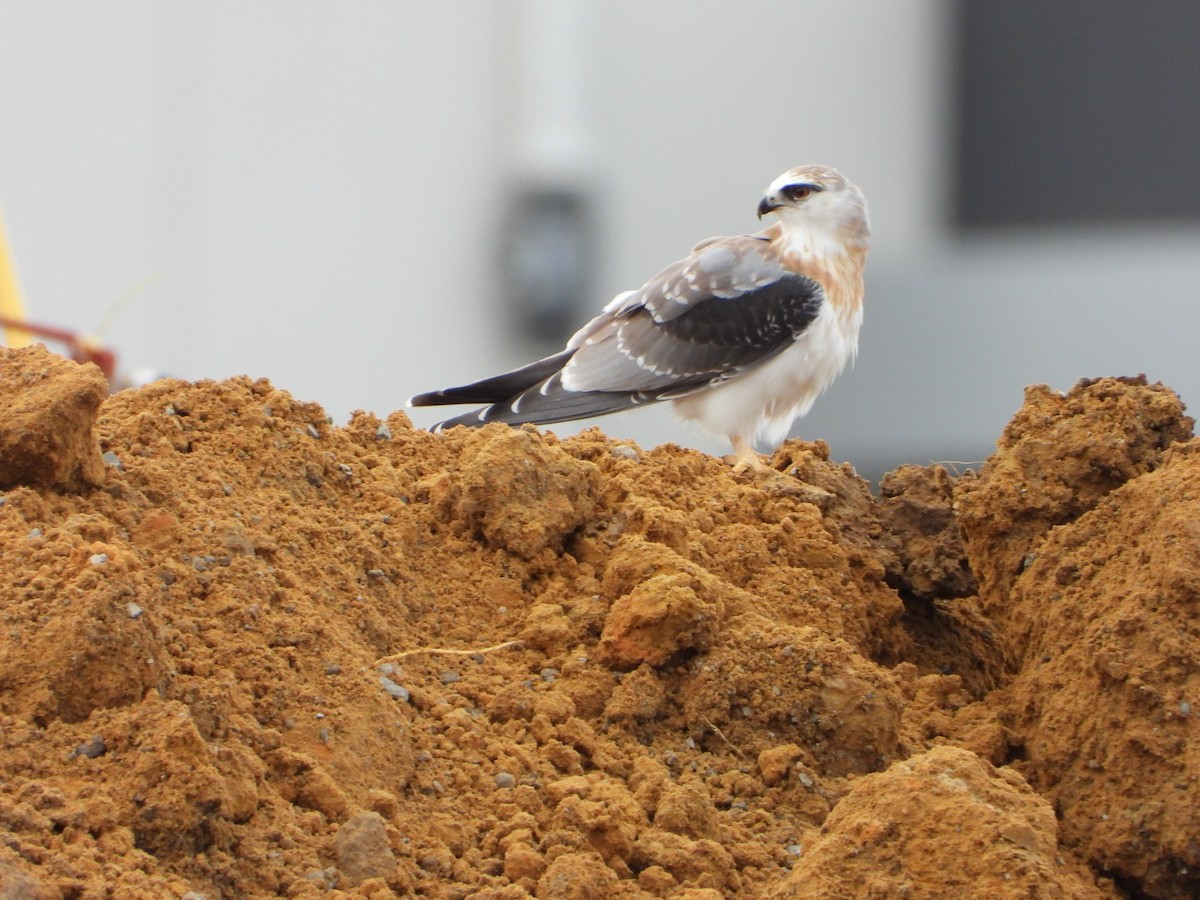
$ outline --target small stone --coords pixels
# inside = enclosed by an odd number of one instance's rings
[[[319,439],[320,435],[319,431],[316,426],[310,423],[306,427],[306,432],[310,437],[315,439]]]
[[[392,675],[398,671],[397,667],[392,662],[387,662],[379,665],[378,668],[379,673],[383,675]]]
[[[560,673],[558,669],[548,667],[541,670],[540,675],[544,682],[553,683]]]
[[[1179,704],[1179,709],[1181,714],[1185,716],[1189,716],[1191,714],[1192,708],[1191,704],[1187,701],[1181,701]]]
[[[30,538],[34,538],[41,537],[43,533],[41,529],[36,527],[31,529],[27,536]]]
[[[341,667],[339,664],[331,662],[327,662],[324,667],[325,675],[338,675],[341,671]]]
[[[802,845],[797,843],[786,845],[785,850],[790,856],[797,857],[801,855],[803,850]]]
[[[102,454],[103,462],[109,466],[115,468],[119,471],[123,471],[124,467],[119,457],[112,451],[107,451]]]
[[[96,566],[106,564],[109,558],[107,554],[101,553],[90,555],[89,560],[89,564]]]
[[[507,789],[515,787],[516,781],[515,776],[511,773],[503,771],[498,773],[494,777],[494,781],[498,789]]]
[[[636,462],[640,460],[640,455],[636,449],[627,445],[618,445],[612,449],[611,453],[614,457],[631,460]]]
[[[392,436],[391,428],[385,423],[381,423],[375,431],[375,438],[378,440],[391,440]]]
[[[71,755],[76,757],[81,756],[89,758],[96,758],[106,753],[107,749],[104,739],[99,735],[93,735],[92,737],[75,747]]]
[[[370,878],[387,878],[396,868],[396,854],[391,852],[391,845],[388,839],[388,828],[382,816],[372,810],[350,817],[337,832],[333,847],[337,855],[337,868],[346,879],[350,888]]]
[[[385,676],[380,676],[379,681],[384,690],[394,699],[400,700],[406,702],[410,700],[411,694],[407,689]]]
[[[443,684],[451,684],[459,681],[462,678],[458,672],[449,670],[441,672],[439,679]]]
[[[305,876],[306,880],[314,883],[321,889],[328,891],[336,887],[338,880],[338,870],[332,866],[322,870],[316,870],[309,873]]]
[[[144,612],[143,608],[138,604],[134,602],[128,602],[126,606],[127,613],[130,618],[135,620],[141,617]]]

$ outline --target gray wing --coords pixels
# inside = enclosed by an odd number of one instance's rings
[[[485,402],[490,405],[439,424],[438,429],[456,424],[479,425],[491,422],[546,424],[607,414],[650,402],[673,399],[710,387],[762,364],[790,346],[813,322],[825,297],[818,282],[784,268],[769,241],[760,236],[746,235],[714,239],[698,245],[690,256],[665,269],[638,290],[618,296],[603,313],[575,334],[563,352],[512,372],[470,385],[413,398],[417,405],[462,402]],[[497,388],[513,391],[508,397],[499,397]]]

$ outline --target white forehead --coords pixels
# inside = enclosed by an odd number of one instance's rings
[[[843,175],[837,170],[827,166],[810,165],[793,168],[779,175],[766,189],[766,194],[774,194],[787,185],[801,183],[810,183],[828,190],[835,190],[841,188],[846,183]]]

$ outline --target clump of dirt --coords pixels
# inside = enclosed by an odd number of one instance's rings
[[[1162,387],[1105,378],[1062,395],[1034,391],[981,474],[957,479],[937,467],[896,473],[878,498],[821,443],[788,442],[765,471],[736,476],[720,461],[670,445],[647,451],[593,431],[568,439],[497,426],[431,436],[395,412],[385,421],[357,412],[344,428],[265,381],[162,382],[107,398],[95,421],[54,412],[96,376],[37,350],[0,352],[0,383],[17,386],[0,411],[0,470],[17,473],[0,496],[0,885],[25,897],[532,897],[1188,896],[1197,889],[1200,659],[1195,623],[1200,577],[1200,456],[1177,398]],[[59,396],[36,373],[67,365]],[[32,444],[15,438],[33,427],[56,437]]]
[[[93,431],[98,410],[109,389],[98,368],[78,366],[37,346],[21,352],[21,365],[0,368],[0,420],[5,424],[0,433],[0,490],[21,484],[78,489],[99,485],[103,481],[104,469]]]

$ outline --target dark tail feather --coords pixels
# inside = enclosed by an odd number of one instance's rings
[[[411,406],[432,406],[468,403],[485,403],[494,404],[506,401],[540,383],[558,372],[575,353],[575,349],[568,349],[520,368],[467,385],[417,395],[408,400]],[[468,424],[457,420],[465,417],[461,416],[442,424]],[[467,414],[467,419],[475,414]]]
[[[477,427],[494,422],[512,425],[530,424],[545,425],[616,413],[658,399],[654,394],[635,392],[577,392],[565,391],[559,386],[557,378],[552,378],[547,387],[537,386],[523,393],[444,421],[436,425],[433,430],[438,431],[457,425]]]

